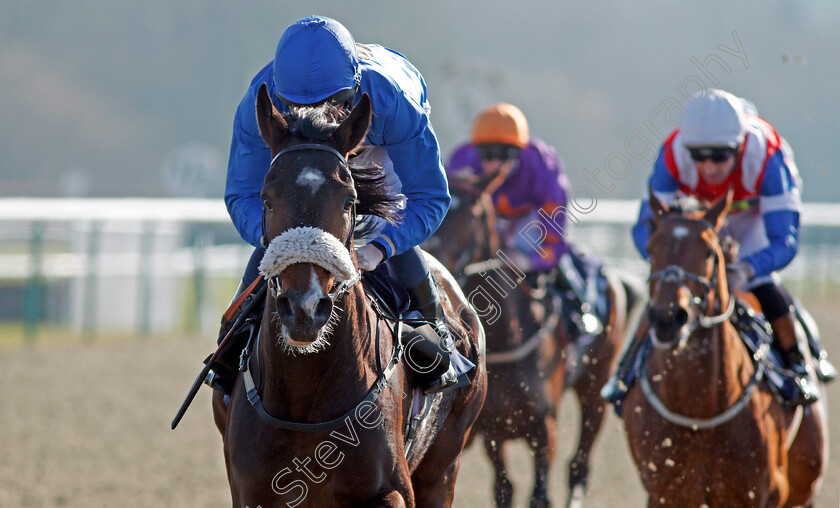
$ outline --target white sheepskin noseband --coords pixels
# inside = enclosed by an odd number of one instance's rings
[[[265,253],[259,267],[260,273],[267,278],[278,276],[284,269],[293,264],[300,263],[310,263],[318,265],[333,274],[339,282],[351,280],[358,275],[353,263],[349,252],[345,247],[335,236],[319,228],[307,227],[297,227],[284,232],[272,240]]]

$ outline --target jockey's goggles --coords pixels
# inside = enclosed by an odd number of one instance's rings
[[[505,161],[513,159],[518,156],[520,149],[519,147],[513,145],[489,143],[490,144],[479,144],[475,145],[477,151],[481,160],[498,160]]]
[[[708,160],[710,160],[715,163],[720,163],[726,161],[737,153],[737,147],[697,147],[688,149],[692,160],[696,162],[702,162]]]

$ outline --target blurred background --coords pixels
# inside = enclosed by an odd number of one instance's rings
[[[518,105],[529,119],[532,134],[552,144],[564,160],[573,187],[588,187],[597,204],[571,234],[612,264],[644,275],[646,270],[632,249],[628,227],[635,217],[637,199],[644,193],[654,151],[671,129],[667,111],[702,86],[717,86],[749,99],[792,145],[804,184],[803,245],[795,262],[783,275],[789,287],[811,307],[824,331],[836,330],[838,215],[837,194],[840,178],[834,137],[840,130],[840,96],[837,92],[840,6],[835,0],[679,3],[655,0],[578,3],[538,1],[285,1],[150,0],[145,2],[4,0],[0,4],[0,377],[19,390],[0,405],[0,447],[14,444],[0,465],[0,506],[104,506],[117,499],[127,506],[225,506],[226,485],[219,447],[205,406],[188,416],[182,434],[169,433],[167,423],[204,356],[211,351],[219,316],[231,296],[250,251],[230,225],[222,200],[233,114],[253,75],[271,60],[280,32],[295,19],[318,12],[343,22],[359,42],[379,43],[405,54],[426,77],[435,128],[445,159],[456,144],[466,140],[474,113],[500,99]],[[643,503],[636,474],[624,456],[625,490],[595,501],[596,506],[616,506],[631,491]],[[152,443],[160,450],[182,450],[139,465],[133,460]],[[456,506],[485,506],[489,501],[489,479],[479,482],[487,497],[456,502]],[[93,480],[81,481],[75,466],[84,454]],[[837,468],[825,504],[838,505]],[[597,170],[609,189],[598,187],[585,176]],[[840,359],[840,343],[827,335],[828,350]],[[97,446],[84,436],[97,429],[106,437]],[[620,429],[613,421],[612,444],[622,450]],[[565,484],[558,466],[557,497]],[[140,411],[126,399],[150,404]],[[126,433],[144,438],[127,445]],[[129,422],[117,418],[120,411],[133,415]]]

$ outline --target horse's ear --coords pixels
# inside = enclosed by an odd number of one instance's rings
[[[288,126],[280,113],[274,106],[271,100],[268,92],[266,83],[263,83],[258,90],[256,100],[256,114],[258,126],[261,135],[270,148],[274,149],[288,136],[289,132]]]
[[[652,216],[654,224],[658,223],[659,219],[663,216],[669,211],[669,207],[661,202],[656,196],[652,188],[649,188],[649,202],[650,208],[652,212]]]
[[[368,94],[364,93],[357,104],[352,110],[348,117],[343,121],[331,136],[341,152],[346,155],[359,145],[364,139],[367,133],[371,120],[371,102]]]
[[[706,221],[713,225],[716,231],[719,231],[723,223],[723,220],[729,210],[733,198],[734,192],[731,187],[726,194],[726,195],[721,198],[705,213],[704,218]]]

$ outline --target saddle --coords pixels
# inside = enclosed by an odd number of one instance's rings
[[[456,349],[451,338],[447,344],[418,311],[410,311],[410,297],[408,292],[388,274],[387,266],[380,264],[376,269],[363,273],[362,280],[363,288],[378,315],[388,323],[391,329],[396,329],[395,324],[398,320],[402,320],[402,332],[399,340],[402,345],[411,350],[410,355],[416,354],[420,357],[409,358],[409,364],[426,365],[430,366],[439,362],[433,369],[420,371],[409,368],[411,384],[415,386],[424,386],[428,381],[438,378],[442,373],[447,371],[451,362],[458,377],[458,382],[446,390],[453,389],[468,385],[470,381],[466,374],[476,366]]]

